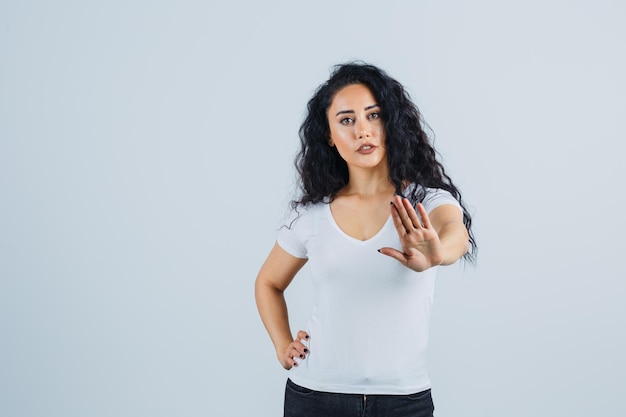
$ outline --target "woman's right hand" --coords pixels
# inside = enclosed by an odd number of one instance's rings
[[[279,353],[278,358],[281,364],[284,368],[288,370],[295,366],[299,366],[295,358],[299,358],[303,361],[309,353],[308,347],[303,344],[302,340],[309,341],[309,335],[304,331],[301,330],[297,332],[297,337],[284,349],[282,353]]]

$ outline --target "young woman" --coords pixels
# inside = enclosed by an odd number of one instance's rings
[[[361,62],[337,66],[328,81],[320,86],[308,104],[308,113],[300,129],[301,149],[296,162],[302,189],[301,197],[292,203],[293,217],[279,230],[277,241],[256,278],[256,300],[261,317],[275,347],[279,363],[290,372],[285,394],[285,416],[431,416],[434,410],[425,363],[429,318],[437,266],[452,264],[462,257],[473,260],[475,244],[471,229],[471,218],[464,205],[459,192],[436,157],[436,153],[423,129],[420,113],[401,85],[379,68]],[[314,309],[305,328],[292,335],[283,293],[297,273],[308,261],[314,286]]]

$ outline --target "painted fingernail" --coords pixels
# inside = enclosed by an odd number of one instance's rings
[[[304,351],[306,353],[308,353],[308,349],[305,348]]]
[[[305,339],[309,339],[309,337],[311,336],[307,335],[306,334]]]
[[[301,354],[298,356],[302,359],[304,359],[304,355],[302,354]]]
[[[377,252],[381,253],[381,249],[377,249]]]
[[[297,362],[294,362],[293,366],[296,367],[298,366]]]

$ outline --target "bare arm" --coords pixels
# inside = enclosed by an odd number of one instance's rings
[[[442,247],[443,255],[441,265],[449,265],[454,263],[468,251],[469,239],[468,232],[463,222],[463,215],[456,205],[446,204],[433,209],[429,216],[430,221],[437,233]]]
[[[260,315],[274,345],[278,359],[285,369],[289,369],[293,366],[297,366],[294,356],[304,358],[308,353],[308,349],[299,341],[309,337],[305,332],[300,331],[294,340],[289,325],[287,308],[284,296],[284,291],[307,260],[295,257],[283,250],[279,245],[275,244],[258,274],[255,284],[255,298]]]

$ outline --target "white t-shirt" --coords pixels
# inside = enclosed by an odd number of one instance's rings
[[[431,268],[421,273],[414,272],[394,259],[377,252],[380,247],[402,248],[391,215],[381,230],[369,240],[362,241],[349,236],[340,229],[332,216],[329,204],[319,203],[298,208],[290,227],[280,228],[276,242],[286,251],[297,258],[307,258],[314,287],[314,307],[305,329],[310,336],[308,343],[310,354],[289,371],[289,378],[297,384],[318,391],[366,394],[410,394],[430,388],[430,382],[425,365],[425,352],[428,340],[430,311],[433,298],[436,268]],[[459,205],[452,195],[443,190],[428,189],[423,203],[427,213],[444,204]]]

